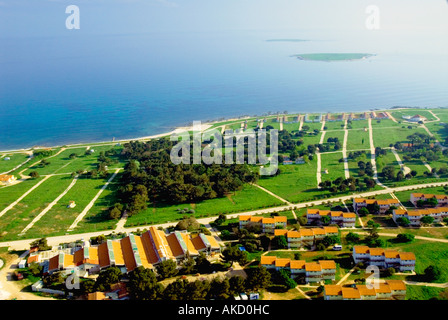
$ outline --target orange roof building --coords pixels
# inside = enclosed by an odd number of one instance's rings
[[[277,228],[286,228],[287,222],[287,216],[281,216],[265,217],[254,215],[255,216],[247,215],[239,215],[239,225],[240,229],[245,228],[250,225],[257,225],[261,226],[261,231],[264,233],[274,233]]]
[[[72,254],[67,254],[67,251],[58,253],[43,262],[46,264],[45,270],[51,273],[57,270],[71,269],[75,269],[82,272],[96,272],[104,268],[111,266],[118,266],[124,273],[133,271],[136,268],[142,266],[146,268],[151,268],[162,261],[169,259],[175,260],[182,259],[188,255],[192,257],[198,256],[200,252],[211,254],[221,251],[221,246],[215,238],[201,233],[194,235],[179,231],[169,234],[165,234],[165,232],[154,227],[150,227],[149,231],[144,232],[140,237],[131,233],[127,236],[118,240],[109,240],[97,246],[90,246],[88,242],[82,247],[71,249]],[[31,261],[39,261],[40,254],[34,254],[27,260]]]
[[[388,280],[385,282],[380,284],[376,287],[374,284],[371,288],[367,285],[356,285],[353,287],[344,287],[340,285],[324,285],[323,295],[324,293],[324,300],[365,300],[388,299],[404,299],[406,295],[406,284],[401,280]]]
[[[413,271],[415,267],[416,258],[414,253],[410,252],[399,252],[395,250],[385,250],[381,248],[370,248],[366,246],[354,246],[353,249],[353,254],[352,254],[355,264],[362,262],[363,264],[370,265],[375,265],[382,268],[387,268],[391,267],[397,270],[402,271]]]
[[[330,221],[331,224],[336,224],[340,227],[351,228],[355,227],[356,214],[349,212],[335,211],[315,209],[307,209],[307,214],[308,224],[312,224],[321,221],[322,217],[329,216],[331,220]]]

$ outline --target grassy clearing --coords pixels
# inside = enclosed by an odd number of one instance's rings
[[[323,153],[321,156],[321,160],[322,170],[328,169],[328,174],[322,173],[322,180],[330,180],[332,181],[340,177],[341,177],[345,178],[344,171],[344,163],[339,161],[342,157],[342,152],[337,152],[339,153]]]
[[[172,205],[156,204],[157,205],[150,204],[146,210],[128,218],[126,223],[126,227],[156,223],[161,223],[179,220],[184,216],[193,216],[197,218],[212,216],[216,216],[222,213],[226,214],[231,213],[248,211],[275,206],[279,206],[284,204],[279,200],[260,189],[254,186],[246,185],[241,191],[237,191],[222,198],[211,199],[197,203]],[[189,214],[179,213],[178,209],[193,209],[194,213]]]
[[[347,150],[370,149],[369,134],[368,130],[367,132],[361,129],[362,130],[350,130],[348,131],[347,144]]]
[[[398,121],[405,121],[407,120],[402,117],[405,116],[411,116],[420,115],[427,118],[428,121],[433,121],[437,119],[429,112],[430,111],[419,109],[407,109],[405,110],[400,110],[392,112],[391,115]]]
[[[65,190],[72,181],[72,179],[68,176],[53,176],[43,183],[39,187],[34,190],[12,209],[5,213],[5,214],[2,218],[0,225],[0,236],[2,240],[8,240],[17,238],[17,234],[21,232],[32,220],[35,217],[44,209],[61,193]],[[23,237],[29,238],[28,237],[27,233]]]
[[[110,176],[105,179],[79,179],[70,191],[40,220],[27,232],[30,237],[41,235],[50,236],[65,234],[67,229],[95,196],[101,188],[107,181],[110,177]],[[77,207],[73,208],[67,208],[69,201],[75,201]]]
[[[24,153],[8,153],[4,154],[0,154],[0,173],[8,172],[24,162],[29,158],[29,155]],[[4,160],[9,157],[11,159],[9,160]]]
[[[291,202],[298,202],[313,197],[316,192],[317,184],[316,172],[317,168],[317,157],[313,157],[315,158],[307,164],[297,165],[279,165],[280,175],[273,177],[266,177],[259,179],[258,184],[285,199]]]
[[[42,178],[36,179],[29,179],[14,185],[9,186],[0,188],[0,212],[15,201],[26,192],[39,182]]]
[[[348,129],[351,130],[362,129],[370,127],[368,125],[368,121],[366,120],[352,120],[351,125],[349,122],[348,125],[350,125],[352,129]]]
[[[441,298],[444,300],[446,300],[446,289],[442,288],[432,287],[421,286],[411,285],[407,285],[406,299],[409,300],[428,300],[432,298]],[[445,295],[442,296],[443,292]]]
[[[98,146],[90,148],[95,152],[89,155],[85,155],[86,148],[84,147],[63,150],[58,156],[46,159],[50,164],[40,169],[37,165],[34,165],[35,160],[25,173],[28,174],[32,171],[37,171],[41,175],[60,173],[70,173],[79,170],[90,170],[95,169],[98,162],[97,157],[101,151],[107,151],[112,149],[121,150],[121,146],[106,145],[104,146]],[[125,163],[119,163],[113,166],[116,167],[123,167]],[[70,157],[72,153],[76,154],[76,158],[72,159]]]
[[[337,121],[329,122],[327,121],[324,126],[328,128],[325,130],[341,130],[343,129],[345,125],[345,121]],[[335,117],[338,115],[334,115]]]
[[[109,210],[107,210],[117,202],[117,191],[119,186],[117,181],[120,181],[122,173],[118,173],[115,178],[101,194],[94,204],[94,205],[89,211],[84,218],[84,219],[79,222],[74,232],[79,233],[89,232],[103,230],[108,230],[113,229],[118,221],[109,219],[108,214]],[[96,189],[95,195],[100,190]],[[89,203],[90,201],[93,199],[89,199]]]
[[[423,128],[419,128],[409,129],[406,127],[404,128],[400,127],[395,128],[378,128],[380,129],[373,128],[373,138],[375,147],[380,147],[382,148],[389,147],[390,144],[395,144],[396,142],[409,143],[407,137],[412,134],[418,132],[418,133],[427,134],[427,133]]]

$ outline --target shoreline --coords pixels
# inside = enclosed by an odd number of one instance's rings
[[[120,139],[121,140],[112,140],[88,142],[48,146],[34,146],[25,148],[6,150],[0,150],[0,153],[17,153],[26,152],[34,149],[49,148],[59,148],[63,147],[72,148],[78,146],[85,146],[95,144],[110,144],[134,141],[139,141],[143,140],[156,139],[183,132],[193,130],[193,125],[187,126],[180,126],[171,131],[153,135],[140,137]],[[276,117],[277,114],[273,114],[264,116],[260,115],[256,116],[243,116],[236,118],[226,118],[221,120],[201,121],[201,132],[205,131],[214,125],[225,122],[242,120],[259,117]],[[418,107],[396,106],[383,109],[373,109],[357,111],[355,112],[358,113],[377,111],[404,110],[402,109],[420,109],[424,110],[430,107]],[[430,109],[442,109],[448,107],[435,107]],[[288,114],[292,116],[300,113],[295,112]],[[342,112],[331,112],[332,114],[343,113]],[[304,114],[311,113],[313,112],[302,112]],[[323,115],[329,112],[321,112]],[[280,115],[285,115],[282,113],[277,113]]]

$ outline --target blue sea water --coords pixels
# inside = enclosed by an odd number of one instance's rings
[[[260,115],[269,111],[308,112],[327,112],[356,111],[397,106],[448,107],[448,52],[445,47],[440,48],[440,41],[446,41],[435,36],[409,34],[407,37],[392,35],[369,39],[313,32],[272,32],[268,30],[212,33],[157,33],[118,35],[77,35],[46,37],[1,38],[0,54],[0,150],[31,147],[35,145],[56,145],[132,138],[166,132],[196,120],[206,121],[245,115]],[[343,62],[300,61],[291,55],[314,52],[349,52],[372,53],[377,55],[366,60]],[[305,42],[265,41],[271,39],[309,39]]]

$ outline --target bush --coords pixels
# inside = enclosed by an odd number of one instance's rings
[[[283,293],[289,290],[287,286],[285,285],[274,284],[274,285],[269,286],[267,289],[269,292],[282,293]]]

